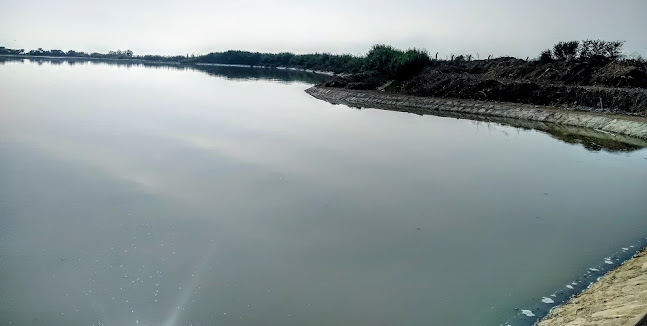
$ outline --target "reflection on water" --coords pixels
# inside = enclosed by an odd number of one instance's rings
[[[583,146],[586,150],[595,151],[620,152],[629,152],[639,150],[647,147],[647,140],[585,128],[537,121],[491,116],[486,116],[462,113],[435,111],[434,115],[439,116],[470,120],[477,128],[484,128],[491,129],[495,126],[508,126],[513,127],[519,130],[534,130],[543,132],[557,140],[570,144]],[[428,113],[420,113],[413,110],[411,113],[423,115]]]
[[[157,69],[180,70],[191,70],[203,72],[213,76],[221,77],[232,80],[256,80],[261,79],[288,82],[301,82],[311,84],[318,84],[326,81],[330,78],[325,75],[309,72],[291,69],[251,67],[230,65],[185,65],[162,63],[143,61],[119,60],[95,60],[80,58],[44,58],[32,57],[26,58],[4,57],[0,57],[0,65],[6,62],[20,62],[24,61],[31,62],[41,65],[45,63],[53,65],[71,65],[69,66],[94,64],[97,65],[112,65],[120,67],[145,67]]]
[[[429,115],[470,120],[477,128],[481,127],[489,129],[496,125],[513,127],[519,130],[534,130],[543,132],[554,138],[569,144],[580,145],[589,150],[594,151],[623,152],[629,152],[641,149],[647,147],[647,140],[586,128],[563,125],[538,121],[511,118],[445,111],[432,111],[413,108],[387,105],[381,105],[375,109],[380,109],[410,113],[422,116]],[[343,101],[335,101],[331,104],[342,104],[351,108],[361,110],[363,107],[358,107],[354,104]]]
[[[330,78],[328,76],[301,71],[286,69],[277,69],[241,67],[235,66],[203,65],[197,65],[190,68],[214,76],[223,77],[229,79],[259,79],[292,82],[296,81],[311,84],[318,84],[326,81]]]
[[[498,325],[522,310],[545,311],[542,299],[570,284],[622,248],[635,251],[647,232],[647,151],[643,149],[593,151],[552,138],[539,125],[510,127],[506,121],[477,121],[450,117],[422,116],[379,110],[353,110],[314,99],[302,91],[310,84],[292,72],[278,71],[279,77],[256,71],[243,78],[245,70],[212,68],[209,75],[193,68],[95,63],[57,64],[41,61],[7,62],[0,66],[0,287],[0,325],[384,325]],[[535,320],[521,315],[515,325],[529,325]],[[560,133],[587,135],[582,131],[564,129]],[[237,79],[220,76],[234,70]]]

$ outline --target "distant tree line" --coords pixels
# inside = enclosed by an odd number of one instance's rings
[[[5,46],[0,46],[0,55],[19,55],[24,54],[24,49],[10,49],[3,47]]]
[[[338,73],[353,73],[373,71],[395,78],[405,78],[419,71],[432,61],[425,50],[411,49],[404,51],[385,45],[374,45],[366,56],[355,56],[347,54],[338,55],[327,53],[303,54],[298,55],[286,52],[277,54],[241,51],[231,51],[210,53],[206,55],[197,57],[193,60],[199,63],[236,64],[255,66],[277,67],[281,66],[324,71],[330,71]]]
[[[348,54],[342,55],[338,55],[326,53],[304,54],[299,55],[287,52],[279,53],[266,53],[229,50],[231,51],[209,53],[209,54],[197,57],[194,60],[199,63],[232,64],[272,67],[288,67],[336,72],[338,73],[345,72],[352,73],[362,71],[362,58]]]
[[[171,62],[178,62],[189,59],[190,57],[181,55],[177,56],[145,55],[141,56],[137,56],[130,50],[120,50],[110,51],[107,53],[97,53],[99,52],[88,53],[74,50],[64,51],[58,49],[46,50],[40,48],[26,52],[22,49],[11,49],[0,46],[0,55],[14,55],[37,56],[72,58],[84,58],[107,59],[133,59],[150,61]]]

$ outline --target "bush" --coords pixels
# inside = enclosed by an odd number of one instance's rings
[[[427,65],[432,62],[427,52],[423,50],[411,49],[405,51],[397,50],[391,46],[383,45],[374,45],[368,53],[364,61],[364,70],[369,71],[373,71],[393,79],[402,80],[412,76],[418,73]]]
[[[553,56],[558,60],[569,60],[574,58],[577,54],[579,45],[579,41],[571,41],[567,42],[560,42],[553,46]]]
[[[539,61],[542,63],[548,63],[554,61],[551,50],[549,49],[545,49],[547,50],[542,51],[539,57]]]
[[[624,44],[624,41],[614,41],[592,40],[583,40],[579,48],[579,54],[580,58],[590,58],[596,56],[600,56],[604,57],[608,59],[614,60],[618,58],[622,55],[622,48]]]
[[[365,59],[365,70],[378,72],[382,74],[389,74],[391,69],[391,65],[394,60],[400,55],[401,51],[399,51],[390,46],[384,45],[374,45],[368,53]]]
[[[403,80],[413,76],[419,73],[426,66],[430,64],[431,60],[427,52],[423,50],[410,49],[405,52],[397,57],[393,64],[392,69],[392,77],[399,80]]]

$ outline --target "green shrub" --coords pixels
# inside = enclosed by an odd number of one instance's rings
[[[384,45],[374,45],[368,53],[365,59],[364,68],[369,71],[374,71],[383,74],[390,74],[391,70],[391,66],[393,62],[401,53],[401,51],[397,50],[390,46]]]
[[[417,74],[428,65],[432,62],[427,52],[423,50],[414,49],[410,49],[399,55],[393,63],[392,68],[392,77],[399,80],[404,80]]]
[[[427,65],[432,62],[427,52],[423,50],[411,49],[405,51],[399,50],[387,45],[374,45],[368,53],[364,60],[364,71],[373,71],[391,78],[401,80],[412,76],[418,73]]]

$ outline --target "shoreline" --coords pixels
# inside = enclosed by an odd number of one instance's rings
[[[457,99],[422,97],[383,92],[384,91],[354,90],[318,86],[314,86],[304,91],[315,98],[335,104],[344,104],[354,107],[368,107],[394,111],[407,112],[422,115],[426,114],[435,115],[457,114],[531,121],[583,128],[596,131],[602,134],[607,133],[612,137],[618,137],[620,142],[624,135],[633,139],[625,139],[642,147],[647,146],[647,118],[636,116],[601,113],[534,105]]]
[[[68,57],[48,56],[40,56],[18,55],[8,55],[2,54],[0,57],[20,59],[36,60],[40,59],[49,60],[47,59],[78,61],[95,61],[102,62],[100,61],[113,62],[135,63],[148,64],[166,65],[173,66],[188,66],[192,64],[186,64],[174,61],[162,61],[146,60],[134,58],[126,59],[105,58],[87,57],[76,57],[72,56]]]
[[[604,137],[642,147],[647,147],[647,119],[640,117],[561,109],[534,105],[467,100],[418,97],[374,91],[352,90],[314,86],[304,91],[315,98],[335,104],[342,104],[354,107],[365,107],[424,115],[443,116],[506,124],[522,128],[530,128],[547,132],[557,130],[586,137]],[[600,276],[587,287],[577,288],[569,287],[576,293],[559,301],[550,311],[537,308],[531,311],[544,310],[538,314],[541,318],[534,325],[541,326],[647,326],[647,249],[643,245],[637,253],[618,265],[606,258],[604,264],[613,264],[610,269],[590,268],[584,278],[573,284],[584,285],[586,277]],[[526,317],[519,314],[517,321],[525,324]],[[553,295],[543,303],[552,302],[558,298]]]
[[[190,64],[182,64],[189,66],[193,65],[198,66],[219,66],[230,67],[253,68],[272,69],[283,70],[287,70],[304,72],[322,75],[331,76],[335,76],[336,74],[330,71],[324,71],[293,67],[279,66],[274,67],[274,66],[249,65],[233,64],[206,63],[192,63]]]
[[[310,73],[329,76],[335,76],[336,73],[329,71],[324,71],[301,68],[280,66],[275,67],[271,66],[260,66],[236,64],[203,63],[197,62],[193,62],[163,61],[147,60],[134,58],[128,59],[99,58],[89,57],[68,57],[46,56],[6,55],[0,55],[2,57],[33,60],[44,59],[66,60],[75,61],[93,61],[102,62],[100,61],[143,64],[159,65],[180,66],[188,67],[197,66],[215,66],[230,67],[253,68],[275,69],[282,70],[300,71]]]
[[[641,326],[647,324],[647,247],[620,266],[601,277],[587,289],[564,304],[556,307],[545,317],[535,325],[539,326],[577,326],[581,325],[594,326]]]

